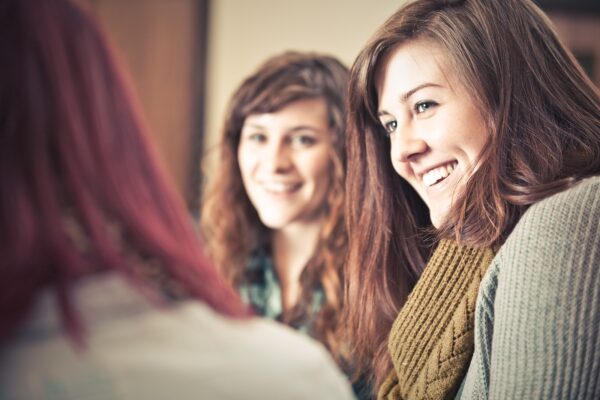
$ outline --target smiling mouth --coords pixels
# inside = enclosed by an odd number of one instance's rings
[[[301,183],[293,183],[271,182],[263,182],[261,185],[264,190],[271,193],[276,194],[288,194],[292,193],[296,191],[301,187]]]
[[[422,180],[423,184],[427,187],[431,187],[441,182],[447,178],[454,170],[458,164],[458,161],[453,161],[438,167],[432,169],[428,171],[422,175]]]

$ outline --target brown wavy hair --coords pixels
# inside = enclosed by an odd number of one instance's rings
[[[348,70],[341,62],[330,56],[312,53],[286,52],[269,59],[244,81],[231,98],[227,112],[219,149],[219,160],[204,197],[201,218],[201,226],[206,247],[211,258],[221,269],[227,279],[236,286],[243,282],[245,269],[253,251],[270,240],[270,232],[261,222],[244,189],[237,157],[237,151],[244,122],[248,115],[275,112],[293,102],[306,99],[323,98],[327,105],[330,126],[333,133],[330,171],[332,184],[326,198],[326,218],[316,250],[300,276],[301,289],[300,300],[294,308],[283,315],[283,320],[292,326],[306,318],[311,307],[310,298],[316,287],[322,286],[325,296],[325,302],[316,318],[314,327],[317,338],[325,344],[335,357],[342,352],[336,333],[341,306],[342,279],[341,275],[347,244],[344,222],[345,128],[345,96],[347,88]]]
[[[430,230],[426,208],[416,193],[392,168],[389,142],[377,117],[378,103],[376,80],[388,54],[402,44],[419,39],[428,41],[444,50],[450,64],[479,106],[491,135],[479,159],[476,170],[466,183],[466,190],[435,237],[450,237],[474,246],[501,246],[521,216],[531,204],[571,186],[582,178],[600,173],[600,104],[598,91],[566,48],[561,44],[547,17],[530,0],[468,0],[456,1],[423,0],[410,3],[399,10],[383,24],[360,53],[351,70],[349,93],[347,204],[349,251],[346,278],[345,315],[351,344],[359,368],[371,370],[377,387],[392,369],[387,349],[387,336],[395,318],[430,251],[432,242],[422,232]]]

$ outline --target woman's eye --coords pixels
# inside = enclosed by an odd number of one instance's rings
[[[291,138],[291,144],[298,147],[307,147],[311,146],[316,143],[317,140],[313,137],[305,135],[299,135]]]
[[[432,101],[422,101],[417,103],[416,103],[414,107],[416,114],[420,114],[425,112],[434,107],[438,104]]]
[[[388,135],[392,133],[396,130],[397,126],[397,121],[393,120],[385,122],[383,122],[383,126],[385,130]]]
[[[257,143],[262,143],[266,142],[267,139],[265,134],[259,133],[251,133],[253,134],[246,135],[246,140],[250,142]]]

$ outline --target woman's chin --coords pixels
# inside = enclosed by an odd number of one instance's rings
[[[432,224],[435,229],[438,229],[443,226],[446,221],[448,214],[447,212],[442,213],[438,213],[432,212],[430,209],[430,219]]]

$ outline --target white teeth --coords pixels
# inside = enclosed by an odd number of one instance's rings
[[[431,170],[422,175],[422,180],[424,185],[428,187],[433,185],[450,175],[456,167],[458,163],[455,160],[454,162],[447,164],[437,168]]]
[[[297,184],[293,184],[277,182],[264,182],[262,185],[265,190],[276,193],[283,193],[288,192],[292,190],[298,186]]]

